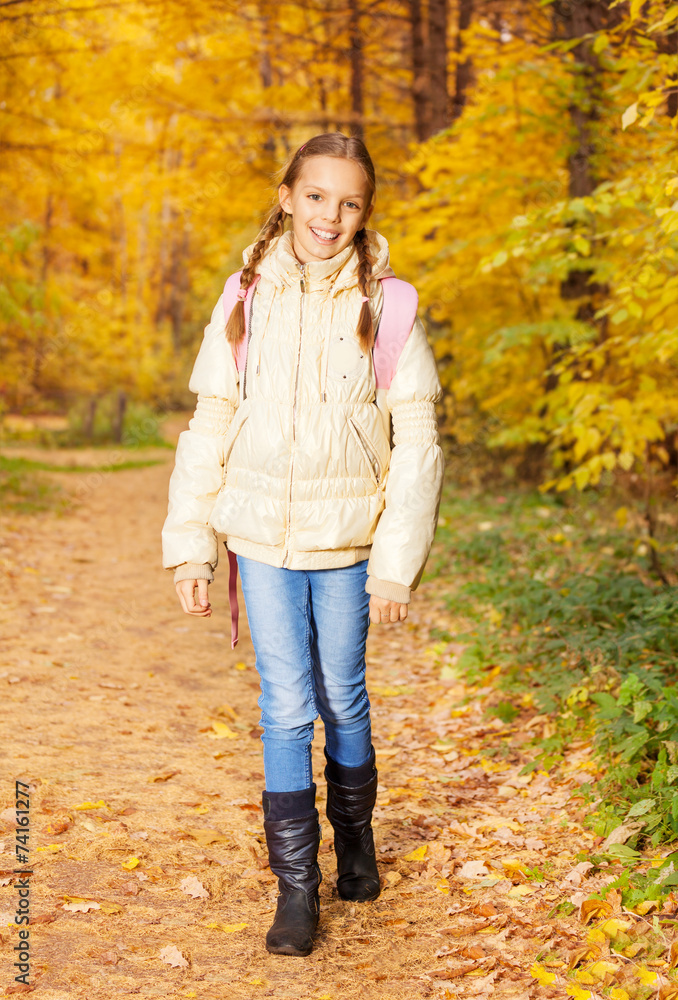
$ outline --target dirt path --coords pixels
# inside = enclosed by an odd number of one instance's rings
[[[578,887],[572,855],[592,841],[567,810],[567,799],[589,772],[587,747],[573,760],[570,787],[551,788],[546,774],[522,776],[520,745],[530,732],[483,718],[484,691],[468,692],[455,680],[443,680],[429,631],[435,624],[453,628],[436,602],[440,583],[422,583],[404,625],[369,629],[368,678],[380,784],[374,826],[384,890],[377,902],[351,905],[337,896],[331,826],[326,819],[322,721],[316,720],[314,770],[323,835],[320,924],[313,953],[305,959],[270,956],[263,944],[274,911],[278,882],[267,867],[260,796],[264,783],[257,699],[259,686],[241,591],[240,645],[231,652],[226,560],[222,557],[212,591],[213,618],[194,621],[181,612],[170,578],[160,565],[160,536],[174,454],[165,450],[162,465],[103,474],[54,474],[54,478],[79,499],[66,513],[4,517],[0,553],[4,583],[0,625],[3,777],[0,800],[2,990],[12,990],[18,876],[14,874],[14,779],[31,782],[31,982],[43,998],[166,997],[227,998],[399,998],[545,995],[529,972],[532,962],[571,933],[551,912]],[[507,752],[494,761],[480,755],[483,747],[502,744]],[[178,967],[162,961],[161,951],[176,948]],[[78,457],[102,463],[100,451]]]

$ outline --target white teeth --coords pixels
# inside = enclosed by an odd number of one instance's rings
[[[333,233],[320,230],[311,227],[312,231],[321,238],[329,240],[338,238],[339,233]]]

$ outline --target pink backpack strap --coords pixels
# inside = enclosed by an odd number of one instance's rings
[[[237,578],[238,570],[236,554],[228,550],[229,566],[229,602],[231,614],[231,649],[235,648],[238,642],[238,629],[239,611],[237,595]],[[238,372],[242,374],[245,368],[248,346],[248,333],[252,296],[260,275],[256,274],[253,282],[248,289],[244,302],[245,318],[245,334],[233,352]],[[229,276],[225,284],[222,300],[224,311],[225,323],[227,323],[231,313],[238,300],[242,270]]]
[[[248,342],[247,332],[248,330],[252,296],[260,275],[256,274],[252,283],[248,289],[244,304],[245,314],[245,326],[246,332],[233,352],[238,372],[243,372],[245,367],[247,354]],[[225,322],[226,324],[237,301],[237,294],[240,288],[241,270],[230,275],[226,281],[224,288],[222,300],[224,310]]]
[[[231,613],[231,648],[234,649],[238,642],[238,627],[239,611],[237,595],[237,577],[238,571],[237,558],[235,553],[229,550],[228,552],[229,566],[229,602]]]
[[[414,324],[418,307],[418,294],[416,288],[411,284],[394,276],[381,279],[383,294],[383,305],[373,352],[374,368],[377,388],[389,388],[395,372],[400,355]]]

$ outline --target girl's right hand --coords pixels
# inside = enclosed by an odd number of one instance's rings
[[[208,589],[210,581],[205,579],[195,580],[186,579],[178,582],[176,585],[176,590],[183,609],[187,613],[199,617],[210,617],[212,612],[208,596]],[[198,589],[198,603],[195,604],[194,593],[196,586]]]

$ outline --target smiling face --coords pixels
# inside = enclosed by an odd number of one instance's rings
[[[285,185],[280,185],[279,198],[281,206],[292,218],[294,252],[301,263],[329,259],[349,245],[355,234],[367,221],[373,207],[368,205],[369,185],[366,176],[358,163],[347,158],[319,155],[310,157],[304,162],[299,176],[291,189]]]

